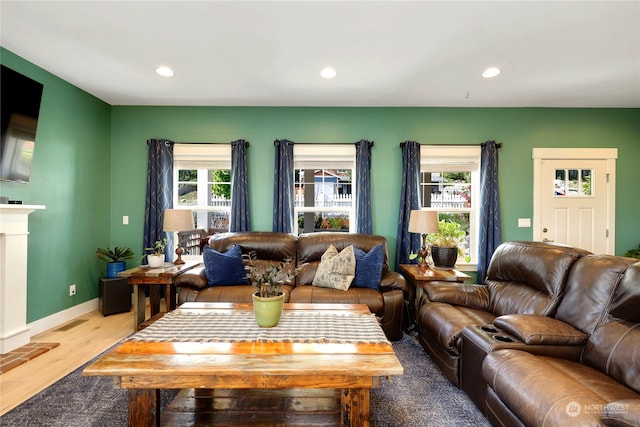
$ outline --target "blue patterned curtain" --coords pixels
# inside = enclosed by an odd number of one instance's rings
[[[356,181],[357,185],[356,192],[356,232],[361,233],[372,234],[372,219],[371,196],[371,148],[374,142],[366,140],[361,140],[356,143]]]
[[[492,141],[487,141],[481,145],[480,200],[479,251],[478,268],[478,283],[484,283],[490,261],[496,248],[501,242],[501,225],[500,202],[498,180],[498,151],[499,145]]]
[[[166,260],[175,248],[173,241],[173,233],[163,233],[163,221],[164,209],[172,209],[173,175],[173,141],[150,139],[146,142],[149,148],[148,153],[146,199],[143,244],[143,248],[153,247],[156,241],[167,236],[167,245],[165,249]]]
[[[406,141],[401,143],[402,153],[402,185],[400,195],[399,223],[398,227],[395,266],[396,270],[399,271],[399,264],[409,264],[409,255],[412,249],[416,249],[420,247],[421,243],[419,234],[413,233],[409,233],[408,229],[410,214],[411,210],[415,210],[420,209],[419,189],[420,177],[420,144],[414,141]]]
[[[231,143],[232,148],[231,165],[231,205],[230,224],[229,231],[233,232],[248,231],[251,229],[250,222],[249,201],[248,194],[248,178],[246,153],[249,143],[244,140],[238,140]]]
[[[275,152],[275,161],[273,217],[273,231],[280,232],[293,233],[294,209],[294,187],[293,178],[294,172],[293,151],[294,143],[287,140],[274,140]]]

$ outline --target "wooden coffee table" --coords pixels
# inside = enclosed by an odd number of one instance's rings
[[[160,389],[271,389],[276,396],[282,389],[340,389],[339,425],[369,426],[370,389],[379,386],[381,377],[402,375],[403,369],[377,321],[364,304],[286,304],[280,324],[273,328],[255,328],[248,320],[252,315],[252,304],[212,303],[185,303],[95,361],[83,371],[85,376],[112,376],[117,386],[129,391],[129,426],[160,426]],[[194,319],[200,327],[192,328],[188,322]],[[233,332],[227,337],[224,332],[230,328]]]

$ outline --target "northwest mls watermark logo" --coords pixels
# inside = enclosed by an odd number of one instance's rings
[[[567,403],[565,410],[566,414],[571,417],[577,417],[584,411],[585,414],[601,414],[604,410],[609,414],[617,414],[626,413],[628,410],[628,405],[623,403],[615,402],[607,404],[600,404],[594,403],[582,405],[574,401]]]
[[[581,405],[578,403],[573,401],[566,404],[565,410],[568,416],[573,417],[577,417],[581,412]]]

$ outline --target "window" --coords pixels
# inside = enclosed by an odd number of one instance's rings
[[[465,261],[471,264],[476,264],[477,260],[479,208],[479,190],[480,146],[428,146],[422,145],[421,150],[421,167],[420,192],[422,207],[436,209],[440,220],[454,221],[460,224],[466,235],[463,249]]]
[[[555,169],[554,190],[554,196],[559,197],[588,197],[593,196],[591,186],[591,182],[594,171],[591,169]]]
[[[355,230],[355,190],[352,180],[355,170],[355,145],[350,144],[338,145],[294,145],[294,152],[295,218],[294,233],[326,231],[343,231],[347,232]]]
[[[229,225],[231,198],[231,144],[174,144],[174,181],[173,207],[178,208],[188,208],[193,210],[196,228],[214,231],[228,231]]]

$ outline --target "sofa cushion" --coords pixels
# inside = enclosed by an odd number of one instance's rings
[[[588,340],[584,352],[583,361],[636,391],[640,393],[640,350],[640,325],[621,320],[609,322],[597,328]]]
[[[607,314],[607,308],[611,302],[613,294],[620,285],[620,281],[626,276],[625,272],[634,260],[627,258],[604,255],[590,255],[584,257],[577,262],[570,272],[564,296],[557,309],[556,318],[570,324],[586,333],[591,334],[597,325],[603,321]]]
[[[359,248],[354,247],[354,251],[356,263],[355,277],[351,285],[352,287],[361,288],[366,288],[379,289],[379,285],[381,278],[384,259],[384,254],[382,244],[374,246],[368,253]]]
[[[381,292],[368,288],[357,288],[351,287],[345,291],[337,291],[333,289],[314,286],[296,286],[291,292],[289,302],[294,303],[319,303],[342,304],[366,304],[371,312],[380,318],[384,317],[385,313],[385,303],[383,295]]]
[[[482,367],[483,377],[503,403],[526,425],[550,426],[585,425],[600,425],[600,411],[607,403],[621,399],[634,399],[639,395],[605,374],[576,361],[536,355],[520,350],[505,349],[490,352],[485,358]]]
[[[553,316],[563,294],[567,278],[571,269],[576,261],[590,252],[563,245],[550,243],[513,241],[501,244],[496,250],[492,256],[488,270],[486,283],[490,292],[490,302],[489,309],[498,316],[506,314],[520,313],[539,314]]]
[[[242,256],[242,252],[240,246],[234,245],[227,252],[221,253],[209,247],[204,247],[203,259],[209,286],[232,285],[248,284]]]
[[[337,289],[345,291],[349,288],[355,276],[355,272],[356,264],[353,246],[348,246],[340,252],[331,244],[323,255],[317,269],[312,285],[316,286]]]

